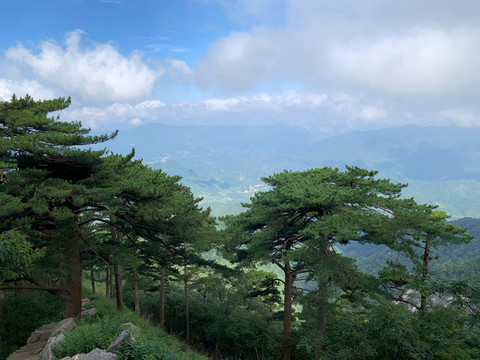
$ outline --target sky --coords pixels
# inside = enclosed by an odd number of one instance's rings
[[[194,124],[203,125],[235,124],[261,125],[281,122],[331,134],[357,130],[376,129],[409,124],[480,127],[480,1],[474,0],[160,0],[3,0],[0,28],[0,101],[8,101],[12,95],[23,96],[28,93],[36,99],[72,97],[71,107],[61,113],[61,120],[81,122],[95,131],[125,130],[152,122],[176,125]]]

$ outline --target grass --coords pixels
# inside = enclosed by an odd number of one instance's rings
[[[80,353],[87,353],[96,348],[106,349],[110,344],[124,330],[129,330],[137,341],[120,349],[119,360],[138,360],[142,359],[163,360],[206,360],[206,357],[195,352],[186,345],[173,336],[166,333],[159,328],[127,309],[121,312],[117,312],[115,303],[110,299],[106,299],[103,294],[93,294],[85,288],[83,294],[93,301],[86,307],[94,307],[98,309],[98,314],[90,317],[85,317],[77,321],[78,326],[70,332],[66,334],[65,339],[56,349],[57,358],[62,358],[66,356],[73,356]]]

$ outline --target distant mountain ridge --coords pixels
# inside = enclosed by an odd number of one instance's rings
[[[470,242],[463,244],[450,245],[432,249],[433,255],[439,257],[434,259],[431,264],[432,270],[437,276],[444,276],[450,279],[454,277],[462,278],[469,277],[472,279],[480,280],[480,219],[468,217],[452,221],[452,224],[466,229],[473,238]],[[385,266],[388,260],[396,259],[398,254],[384,245],[362,244],[351,242],[350,244],[338,247],[345,256],[354,258],[358,261],[356,263],[360,270],[375,275],[381,268]],[[408,264],[407,260],[404,264]]]
[[[263,189],[261,178],[283,170],[297,170],[327,166],[343,168],[347,164],[380,171],[379,176],[411,184],[405,191],[405,196],[415,196],[420,202],[435,203],[456,217],[478,217],[478,204],[480,200],[480,140],[480,128],[442,127],[421,127],[413,125],[379,130],[359,131],[333,136],[283,124],[264,126],[243,126],[239,125],[217,126],[175,126],[151,123],[121,134],[107,146],[115,152],[127,153],[135,146],[137,156],[155,168],[160,168],[168,173],[181,175],[185,184],[191,187],[195,195],[204,197],[204,205],[211,205],[217,215],[240,211],[240,202],[245,201],[256,191]]]
[[[328,138],[311,147],[311,153],[320,153],[332,163],[337,162],[357,163],[361,166],[378,169],[397,177],[431,181],[436,180],[445,180],[468,179],[480,180],[480,128],[442,127],[422,127],[410,125],[403,127],[350,133]]]

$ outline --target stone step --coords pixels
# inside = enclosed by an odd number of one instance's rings
[[[40,341],[47,341],[50,336],[54,328],[54,326],[51,327],[46,329],[44,329],[40,328],[31,333],[31,334],[27,341],[27,344],[31,344]]]
[[[69,318],[53,323],[47,324],[33,331],[27,341],[27,344],[9,356],[6,360],[39,360],[41,354],[46,346],[49,339],[57,336],[62,333],[69,331],[75,327],[75,322],[73,318]],[[96,313],[96,309],[89,309],[86,315],[93,315]],[[82,304],[86,301],[83,299]]]
[[[39,341],[39,342],[28,344],[22,347],[18,350],[17,351],[21,352],[36,351],[37,349],[41,349],[46,345],[47,341]]]
[[[43,350],[47,342],[46,341],[42,341],[24,346],[15,352],[6,359],[9,360],[18,360],[35,359],[39,359],[40,355],[40,354]]]
[[[13,357],[13,355],[6,359],[9,360],[39,360],[40,358],[40,353],[37,354],[32,354],[27,356],[27,355],[19,357]]]

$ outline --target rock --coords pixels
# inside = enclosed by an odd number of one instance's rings
[[[136,341],[132,335],[128,330],[124,330],[110,345],[107,349],[108,352],[117,353],[119,347],[124,344],[128,343],[132,344],[136,342]]]
[[[63,341],[65,337],[63,333],[62,333],[58,335],[58,336],[50,338],[47,343],[40,355],[40,360],[55,360],[56,358],[54,351],[55,346]]]
[[[99,311],[95,308],[89,308],[91,309],[86,309],[82,310],[81,315],[82,316],[87,316],[85,315],[91,316],[96,315],[98,312]]]
[[[87,298],[83,298],[85,299],[82,299],[82,308],[87,304],[93,302],[89,299]]]
[[[8,357],[9,360],[51,360],[55,358],[53,350],[54,346],[64,339],[63,333],[72,330],[76,325],[76,324],[73,318],[68,318],[61,321],[45,325],[35,330],[30,336],[26,345],[15,352]]]
[[[63,360],[115,360],[117,359],[117,355],[107,351],[96,348],[87,354],[78,354],[72,357],[67,357],[60,359]]]
[[[42,326],[34,331],[27,340],[27,344],[30,344],[43,341],[46,342],[49,338],[57,336],[61,333],[67,332],[73,329],[76,325],[76,324],[73,318],[68,318],[61,321]]]
[[[25,345],[15,352],[8,357],[7,360],[16,360],[35,359],[39,359],[40,354],[44,348],[45,342],[41,341],[43,342],[38,342],[30,344]]]
[[[55,337],[66,332],[68,332],[72,330],[76,325],[74,318],[68,318],[56,323],[55,327],[52,331],[50,337]]]

